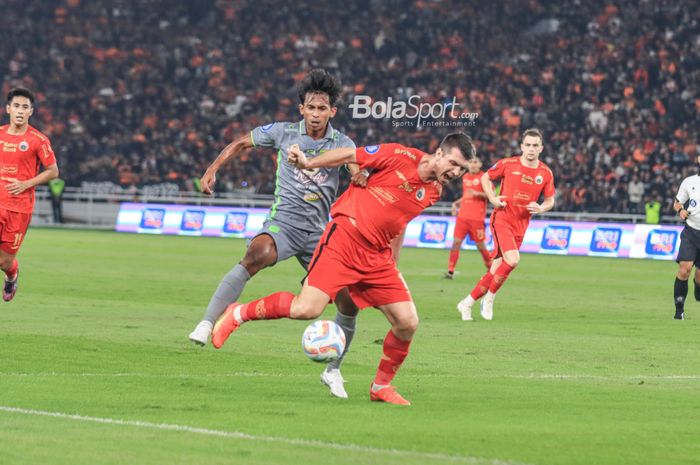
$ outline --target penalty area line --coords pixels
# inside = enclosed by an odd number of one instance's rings
[[[88,416],[76,414],[29,409],[0,405],[0,412],[23,415],[49,417],[75,421],[93,423],[161,430],[235,439],[276,443],[298,446],[314,447],[402,457],[412,457],[478,465],[482,464],[501,465],[528,465],[523,463],[514,461],[467,456],[396,449],[390,449],[371,447],[348,443],[339,443],[278,436],[254,435],[241,432],[220,430],[183,425],[163,423],[155,423],[137,420],[128,420]]]

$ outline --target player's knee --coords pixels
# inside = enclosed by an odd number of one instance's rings
[[[395,322],[394,328],[394,332],[401,338],[405,340],[410,340],[413,336],[417,330],[419,325],[419,318],[416,312],[411,315],[405,316]]]
[[[507,259],[504,258],[505,263],[506,263],[512,268],[514,268],[518,266],[520,259],[519,255],[514,257],[510,257]]]
[[[309,320],[314,319],[321,315],[323,309],[302,300],[297,297],[292,302],[290,310],[290,316],[294,319],[305,320]]]
[[[692,269],[692,262],[688,265],[684,263],[681,263],[679,267],[678,276],[679,279],[684,280],[688,280],[690,276]]]
[[[2,255],[4,256],[0,256],[0,269],[4,270],[8,270],[12,265],[12,264],[14,257],[8,256]]]

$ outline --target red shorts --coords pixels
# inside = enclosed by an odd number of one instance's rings
[[[329,223],[315,251],[309,267],[307,278],[307,284],[317,288],[328,294],[332,302],[340,290],[348,286],[353,302],[360,308],[373,307],[399,302],[412,301],[409,290],[392,257],[391,249],[378,250],[364,238],[346,217],[340,216]]]
[[[483,220],[462,219],[458,217],[456,221],[454,232],[454,238],[460,240],[464,240],[468,234],[472,241],[477,242],[485,242],[485,229]]]
[[[22,243],[31,220],[32,213],[23,213],[11,211],[0,208],[0,249],[9,254],[16,255]]]
[[[499,221],[492,217],[492,221],[491,228],[494,245],[494,250],[492,254],[492,258],[497,258],[502,256],[504,252],[512,250],[519,250],[524,238],[524,234],[521,235],[516,233],[512,225],[502,220]]]

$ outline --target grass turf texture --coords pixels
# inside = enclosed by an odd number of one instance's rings
[[[31,229],[20,255],[22,273],[19,293],[13,302],[0,305],[0,452],[2,464],[231,464],[356,464],[518,463],[529,464],[691,464],[700,458],[700,340],[698,328],[700,305],[692,300],[692,285],[684,322],[673,321],[672,285],[676,264],[668,262],[526,255],[496,299],[494,322],[477,321],[463,323],[454,307],[482,274],[481,258],[474,252],[463,252],[454,281],[439,279],[446,266],[448,251],[403,249],[401,268],[418,306],[422,322],[408,358],[394,384],[414,404],[407,408],[369,402],[368,388],[377,366],[388,324],[380,313],[369,308],[361,314],[352,350],[343,368],[349,400],[332,399],[318,378],[323,367],[304,358],[299,342],[306,323],[285,320],[244,325],[221,350],[195,348],[186,341],[222,275],[244,254],[244,241],[213,238],[144,236],[99,232]],[[278,290],[297,290],[302,271],[294,259],[260,273],[247,284],[243,301]],[[336,310],[329,305],[323,317],[333,320]],[[82,416],[47,416],[33,411]]]

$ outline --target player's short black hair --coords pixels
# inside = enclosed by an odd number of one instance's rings
[[[469,160],[476,157],[476,149],[471,138],[468,134],[461,132],[455,132],[449,134],[444,137],[439,146],[444,152],[455,147],[459,149],[465,159]]]
[[[334,106],[339,97],[341,89],[341,85],[339,80],[331,75],[324,69],[312,69],[300,83],[298,87],[298,92],[300,103],[304,104],[307,93],[324,93],[328,95],[331,106]]]
[[[29,90],[23,87],[17,87],[10,90],[7,95],[7,104],[11,103],[12,99],[17,96],[25,97],[29,99],[32,104],[34,103],[34,94]]]

